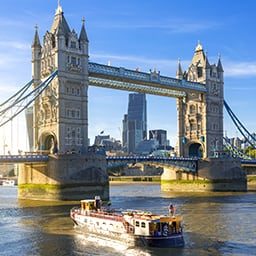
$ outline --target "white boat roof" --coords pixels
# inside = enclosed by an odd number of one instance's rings
[[[95,202],[95,200],[93,199],[85,199],[83,200],[79,201],[81,202]]]

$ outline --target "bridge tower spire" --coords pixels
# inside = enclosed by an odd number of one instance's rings
[[[214,64],[210,65],[201,43],[199,42],[196,47],[194,53],[191,63],[186,74],[188,81],[204,83],[207,91],[206,94],[192,92],[187,95],[186,99],[178,99],[178,129],[179,133],[178,148],[178,154],[181,156],[193,156],[208,157],[213,155],[215,151],[221,151],[223,147],[223,87],[224,83],[223,78],[223,70],[220,58],[218,61],[218,65]]]
[[[178,60],[178,67],[176,73],[176,78],[179,79],[183,79],[183,73],[181,65],[181,62],[179,58]]]
[[[35,28],[35,32],[31,48],[32,48],[32,77],[34,80],[34,87],[38,85],[40,83],[41,75],[40,77],[41,65],[41,50],[42,48],[40,42],[38,31],[38,27],[36,24]]]

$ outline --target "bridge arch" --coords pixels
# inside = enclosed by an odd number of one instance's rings
[[[197,157],[201,158],[205,156],[205,149],[203,144],[198,141],[194,141],[190,142],[187,146],[187,150],[186,155],[189,157]]]
[[[41,150],[49,150],[50,153],[56,153],[58,151],[57,148],[57,136],[52,132],[43,132],[39,138],[38,149]]]

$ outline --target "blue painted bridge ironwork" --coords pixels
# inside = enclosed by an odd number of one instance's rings
[[[199,159],[197,158],[170,157],[164,157],[142,156],[106,156],[106,159],[108,166],[113,166],[112,163],[117,163],[117,165],[125,165],[131,163],[151,163],[160,164],[163,166],[173,166],[182,168],[185,171],[189,171],[196,172],[198,169],[198,163]],[[19,155],[0,155],[0,164],[11,163],[29,163],[46,162],[49,160],[49,156],[46,154],[34,153],[29,154]],[[243,166],[248,165],[252,166],[256,166],[256,159],[241,159],[241,165]]]
[[[163,166],[169,166],[176,167],[180,168],[185,171],[189,171],[196,172],[198,169],[198,158],[193,158],[173,157],[162,157],[142,156],[117,156],[113,157],[109,156],[105,158],[107,161],[109,166],[111,166],[111,163],[118,163],[122,164],[127,163],[125,164],[132,163],[146,163],[155,164]]]
[[[49,158],[48,155],[38,154],[30,154],[26,155],[27,154],[23,155],[0,155],[0,164],[3,163],[30,163],[43,162],[47,162]]]

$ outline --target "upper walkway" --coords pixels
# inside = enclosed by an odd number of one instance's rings
[[[121,67],[116,67],[90,62],[89,63],[88,67],[89,77],[89,85],[107,88],[120,89],[120,90],[133,91],[143,93],[166,96],[173,97],[185,97],[187,91],[195,92],[199,92],[206,93],[206,88],[204,84],[182,80],[160,75],[160,72],[150,71],[150,73],[142,72],[136,70],[132,70]]]

